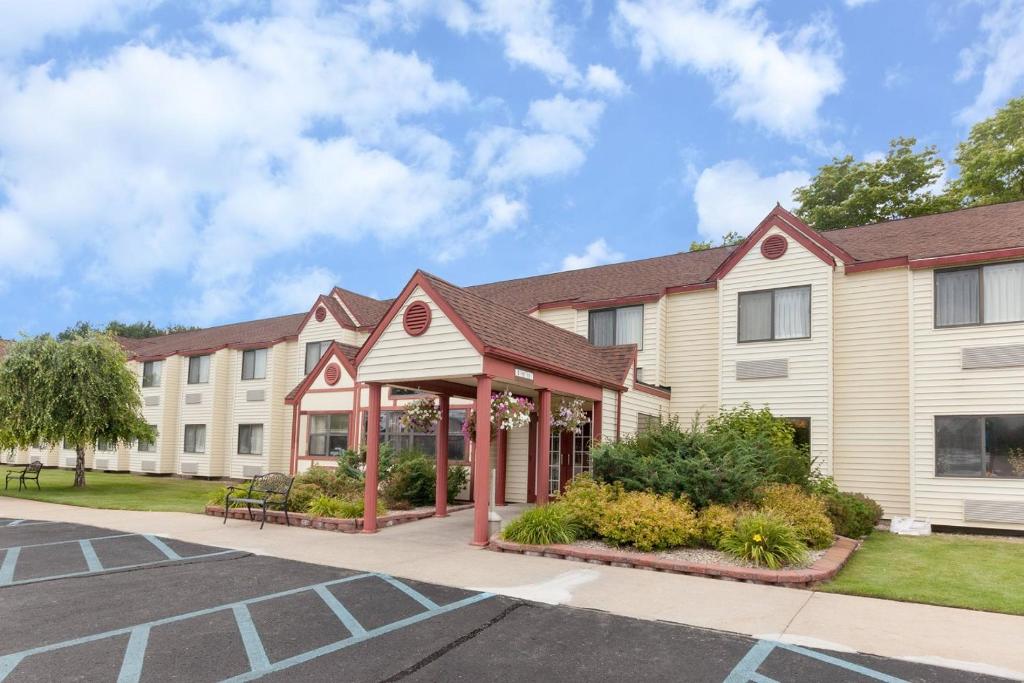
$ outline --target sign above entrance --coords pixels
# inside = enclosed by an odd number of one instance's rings
[[[534,380],[534,372],[519,368],[514,368],[514,374],[516,378],[532,381]]]

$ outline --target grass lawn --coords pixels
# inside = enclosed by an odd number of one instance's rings
[[[0,495],[64,504],[95,508],[138,510],[190,512],[201,513],[212,491],[224,485],[219,482],[139,475],[96,472],[86,472],[86,487],[77,490],[73,486],[74,471],[59,469],[44,469],[40,476],[41,491],[37,491],[34,484],[30,482],[31,489],[19,493],[16,489],[16,482],[12,481],[10,489],[0,491]],[[9,470],[5,467],[0,467],[0,479]]]
[[[1024,541],[984,537],[941,534],[925,537],[909,537],[879,532],[870,535],[834,580],[821,586],[822,591],[875,597],[1014,614],[1024,615]]]

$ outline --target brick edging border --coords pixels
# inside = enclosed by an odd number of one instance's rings
[[[305,513],[289,512],[288,516],[293,526],[348,533],[357,533],[363,531],[363,518],[347,519],[316,517]],[[378,529],[434,517],[434,511],[431,509],[418,511],[397,511],[388,513],[377,518]],[[285,525],[286,521],[283,511],[268,510],[266,523]],[[248,511],[244,508],[232,508],[228,513],[228,518],[249,521]],[[224,506],[206,505],[205,515],[224,518]],[[448,513],[471,509],[472,504],[448,506]],[[255,522],[260,522],[261,511],[254,508],[253,513]]]
[[[860,541],[838,536],[834,544],[810,567],[803,569],[790,569],[776,570],[742,567],[730,565],[697,563],[659,557],[653,554],[644,554],[557,544],[547,545],[532,545],[509,542],[496,535],[490,539],[488,548],[495,551],[547,557],[615,566],[702,576],[755,583],[801,587],[809,587],[817,583],[833,578],[860,545]]]

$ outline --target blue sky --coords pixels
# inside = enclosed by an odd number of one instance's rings
[[[691,240],[750,230],[777,200],[792,208],[791,191],[837,153],[870,159],[898,135],[915,135],[948,158],[972,125],[1024,90],[1024,0],[835,0],[828,2],[641,0],[598,2],[411,0],[350,2],[205,0],[188,4],[143,0],[78,0],[74,2],[4,3],[0,8],[0,338],[58,330],[81,319],[102,323],[112,318],[206,325],[301,311],[334,284],[381,297],[394,295],[418,266],[463,285],[686,250]]]

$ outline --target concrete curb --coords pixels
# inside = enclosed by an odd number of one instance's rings
[[[793,587],[810,587],[817,583],[833,578],[860,545],[860,541],[838,536],[832,547],[809,568],[774,570],[769,569],[740,567],[729,565],[696,563],[659,557],[652,553],[646,554],[555,544],[545,546],[521,544],[506,541],[495,535],[490,540],[489,549],[499,552],[507,552],[533,556],[539,556],[623,567],[693,575],[771,585],[783,585]]]
[[[317,517],[305,513],[289,512],[288,516],[294,526],[346,533],[360,533],[363,528],[363,518],[345,519]],[[377,518],[378,529],[389,527],[434,517],[434,510],[430,509],[417,511],[397,511],[388,513]],[[265,521],[269,524],[286,525],[284,512],[269,510]],[[248,511],[244,508],[232,508],[228,514],[228,518],[249,521]],[[206,505],[205,510],[206,515],[223,518],[225,509],[221,506]],[[462,505],[453,505],[448,507],[449,513],[472,509],[472,503]],[[253,514],[255,522],[260,522],[261,511],[254,509]]]

